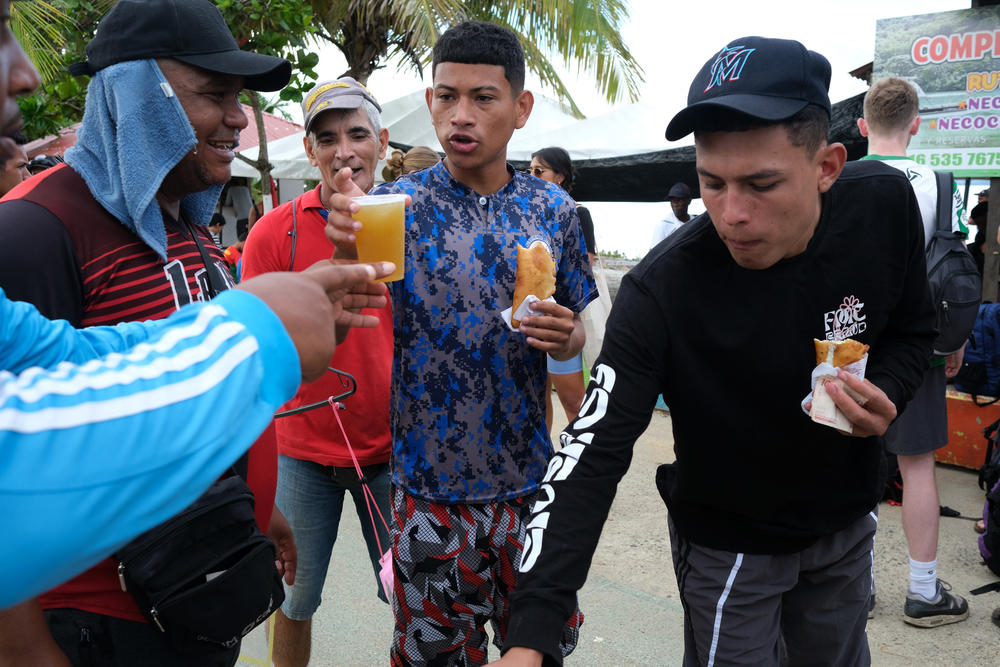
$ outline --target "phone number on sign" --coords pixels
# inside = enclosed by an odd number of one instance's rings
[[[913,156],[914,162],[932,167],[977,167],[1000,166],[1000,152],[992,151],[974,152],[962,153],[958,152],[942,153],[920,154]]]

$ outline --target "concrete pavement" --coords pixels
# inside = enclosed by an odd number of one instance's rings
[[[683,654],[682,611],[672,570],[665,509],[654,487],[655,466],[673,460],[670,414],[657,410],[649,427],[637,443],[632,465],[622,482],[595,557],[588,580],[579,597],[586,618],[577,650],[567,660],[566,665],[583,667],[679,665]],[[969,589],[997,579],[981,562],[971,521],[941,518],[939,560],[941,576],[970,601],[971,616],[965,622],[933,629],[915,628],[902,623],[901,616],[908,574],[907,556],[899,509],[882,503],[875,552],[877,595],[876,617],[868,624],[873,666],[992,666],[1000,664],[1000,630],[990,622],[990,612],[1000,605],[1000,593],[969,597]],[[321,606],[314,620],[313,666],[361,666],[387,665],[392,632],[391,610],[375,597],[375,581],[366,557],[357,518],[346,502],[340,537],[335,548]],[[985,494],[977,488],[975,472],[938,466],[941,503],[970,516],[980,515]],[[266,665],[266,635],[262,626],[245,641],[243,665]],[[558,414],[554,434],[566,424]]]

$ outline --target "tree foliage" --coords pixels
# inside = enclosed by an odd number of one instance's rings
[[[95,34],[98,23],[117,0],[36,0],[12,3],[12,27],[30,57],[43,75],[43,85],[34,95],[21,98],[19,102],[25,122],[24,134],[32,139],[54,134],[61,129],[79,121],[83,115],[87,78],[70,76],[66,67],[85,58],[85,47]],[[316,77],[315,68],[319,59],[310,46],[313,17],[308,5],[296,0],[215,0],[242,48],[287,58],[292,62],[294,76],[290,85],[274,101],[258,96],[256,102],[248,96],[248,103],[257,104],[262,110],[271,110],[283,100],[297,99]]]
[[[83,115],[86,81],[69,75],[66,69],[70,64],[85,59],[85,46],[94,35],[98,21],[113,5],[116,0],[50,0],[44,1],[11,3],[12,29],[28,55],[42,74],[42,85],[36,93],[18,100],[24,119],[23,134],[32,139],[57,133],[60,129],[79,121]]]
[[[27,53],[43,74],[43,85],[37,93],[18,100],[24,120],[23,134],[32,139],[55,134],[61,129],[80,121],[83,117],[87,77],[72,77],[66,69],[71,64],[85,59],[85,47],[95,34],[98,23],[114,4],[116,0],[37,0],[14,4],[12,25]],[[270,183],[265,131],[261,113],[284,101],[299,99],[315,79],[318,57],[310,47],[313,30],[313,18],[309,5],[296,0],[214,0],[242,49],[287,58],[292,64],[293,78],[289,85],[280,92],[276,100],[269,100],[252,91],[246,91],[245,100],[253,109],[260,143],[259,158],[253,165],[261,171],[265,193]]]
[[[597,89],[611,102],[637,99],[639,86],[643,80],[643,70],[631,55],[620,34],[621,25],[627,16],[625,0],[315,0],[311,3],[320,27],[319,37],[337,46],[347,60],[348,70],[344,73],[365,83],[373,72],[393,61],[399,66],[412,68],[422,75],[424,66],[430,62],[431,50],[439,35],[450,26],[467,19],[490,21],[504,26],[518,34],[525,52],[527,67],[568,104],[578,117],[582,115],[552,62],[553,55],[594,76]]]
[[[313,16],[309,5],[298,0],[214,0],[242,49],[285,58],[292,63],[292,81],[278,94],[281,101],[300,100],[317,76],[314,69],[318,62],[318,55],[308,48],[308,41],[313,32]],[[267,103],[261,94],[247,90],[244,94],[254,114],[259,144],[257,161],[251,161],[237,153],[239,158],[253,165],[261,174],[262,195],[270,193],[270,165],[268,157],[266,135],[262,113]]]
[[[61,35],[73,26],[68,17],[58,6],[44,0],[39,0],[29,3],[19,2],[10,6],[12,31],[40,73],[44,83],[58,76],[61,64],[57,53],[51,46],[61,44],[63,40]]]
[[[282,102],[299,100],[315,79],[318,56],[312,47],[320,39],[338,46],[350,66],[346,73],[365,83],[374,70],[388,66],[409,67],[422,74],[438,36],[451,25],[466,19],[487,20],[506,26],[520,36],[528,68],[569,105],[576,116],[582,116],[552,63],[555,57],[593,75],[597,89],[611,102],[636,99],[644,74],[620,36],[620,28],[627,15],[625,0],[304,0],[215,0],[242,48],[287,58],[293,65],[294,80],[272,101],[254,93],[246,96],[259,121],[259,112]],[[87,79],[70,77],[65,67],[85,58],[85,46],[95,34],[96,26],[116,0],[38,0],[13,4],[15,29],[32,59],[46,75],[42,88],[34,95],[19,99],[25,122],[24,133],[31,139],[51,134],[82,119]],[[266,167],[266,143],[261,135],[261,152],[258,167]]]
[[[278,96],[281,101],[299,100],[318,75],[314,72],[320,57],[311,49],[314,19],[309,3],[298,0],[214,0],[242,49],[285,58],[291,62],[293,76],[291,82]]]

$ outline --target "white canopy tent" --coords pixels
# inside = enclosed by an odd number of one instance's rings
[[[532,112],[524,128],[515,131],[508,148],[508,159],[518,167],[525,167],[533,152],[548,145],[566,148],[578,169],[574,193],[580,200],[619,201],[662,201],[672,183],[683,181],[695,188],[693,146],[671,146],[663,135],[670,114],[661,108],[642,102],[624,106],[588,119],[575,119],[561,103],[537,94]],[[419,90],[384,103],[382,115],[384,124],[389,130],[389,142],[397,147],[426,146],[443,153],[434,131],[426,104],[424,90]],[[274,165],[273,176],[282,181],[281,198],[300,192],[302,179],[320,179],[319,171],[308,164],[302,145],[302,131],[268,143],[270,161]],[[234,176],[256,176],[256,172],[246,163],[237,160],[233,169]],[[256,159],[256,147],[242,152],[252,159]],[[376,177],[381,178],[382,164],[376,171]]]
[[[420,90],[386,103],[383,107],[382,119],[389,132],[390,142],[412,146],[427,146],[442,154],[443,150],[437,139],[426,103],[424,90]],[[508,158],[514,160],[530,160],[531,153],[545,146],[553,145],[547,138],[551,133],[575,126],[581,121],[572,115],[566,106],[559,102],[543,96],[535,95],[533,108],[525,127],[515,132],[508,148]]]
[[[646,102],[640,102],[619,107],[603,114],[584,119],[541,135],[514,136],[508,153],[511,160],[530,160],[531,151],[546,146],[560,146],[565,148],[573,160],[589,160],[642,154],[674,148],[684,144],[672,144],[666,140],[664,133],[670,115],[661,109]]]
[[[272,176],[277,179],[320,179],[320,171],[310,164],[303,149],[303,139],[304,133],[300,132],[268,142],[268,157],[273,167]],[[252,166],[238,159],[232,163],[232,176],[254,178],[259,177],[259,172]],[[255,146],[239,153],[252,160],[257,160],[258,147]]]
[[[533,110],[525,127],[515,132],[508,151],[509,159],[527,161],[534,150],[555,144],[548,138],[562,129],[578,145],[583,137],[575,137],[570,129],[580,123],[561,103],[542,96],[536,96]],[[434,131],[426,104],[424,89],[411,93],[383,104],[382,119],[392,143],[410,146],[424,145],[443,153]],[[268,157],[273,167],[272,176],[277,179],[320,179],[319,171],[310,165],[305,155],[302,142],[303,132],[299,132],[268,143]],[[258,177],[255,169],[240,159],[233,163],[232,175],[242,177]],[[240,152],[252,161],[257,159],[257,146]]]

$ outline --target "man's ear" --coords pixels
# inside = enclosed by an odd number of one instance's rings
[[[868,128],[866,120],[862,117],[857,118],[857,125],[861,136],[867,138],[868,136]]]
[[[845,147],[842,143],[836,142],[824,146],[818,150],[815,159],[819,172],[817,185],[820,193],[828,191],[839,177],[847,158],[847,152]]]
[[[313,144],[309,134],[305,134],[303,137],[303,144],[305,152],[311,166],[318,167],[318,164],[314,156],[313,151]]]
[[[433,88],[429,87],[425,91],[425,99],[428,110],[432,110],[431,109],[433,98]]]
[[[921,122],[921,118],[918,114],[911,123],[909,130],[909,135],[914,136],[918,133],[920,126]]]
[[[533,108],[533,94],[528,90],[523,90],[517,96],[515,100],[515,129],[521,129],[526,123]]]
[[[387,152],[388,146],[389,132],[387,128],[382,128],[379,132],[378,136],[379,148],[379,160],[384,159]]]

